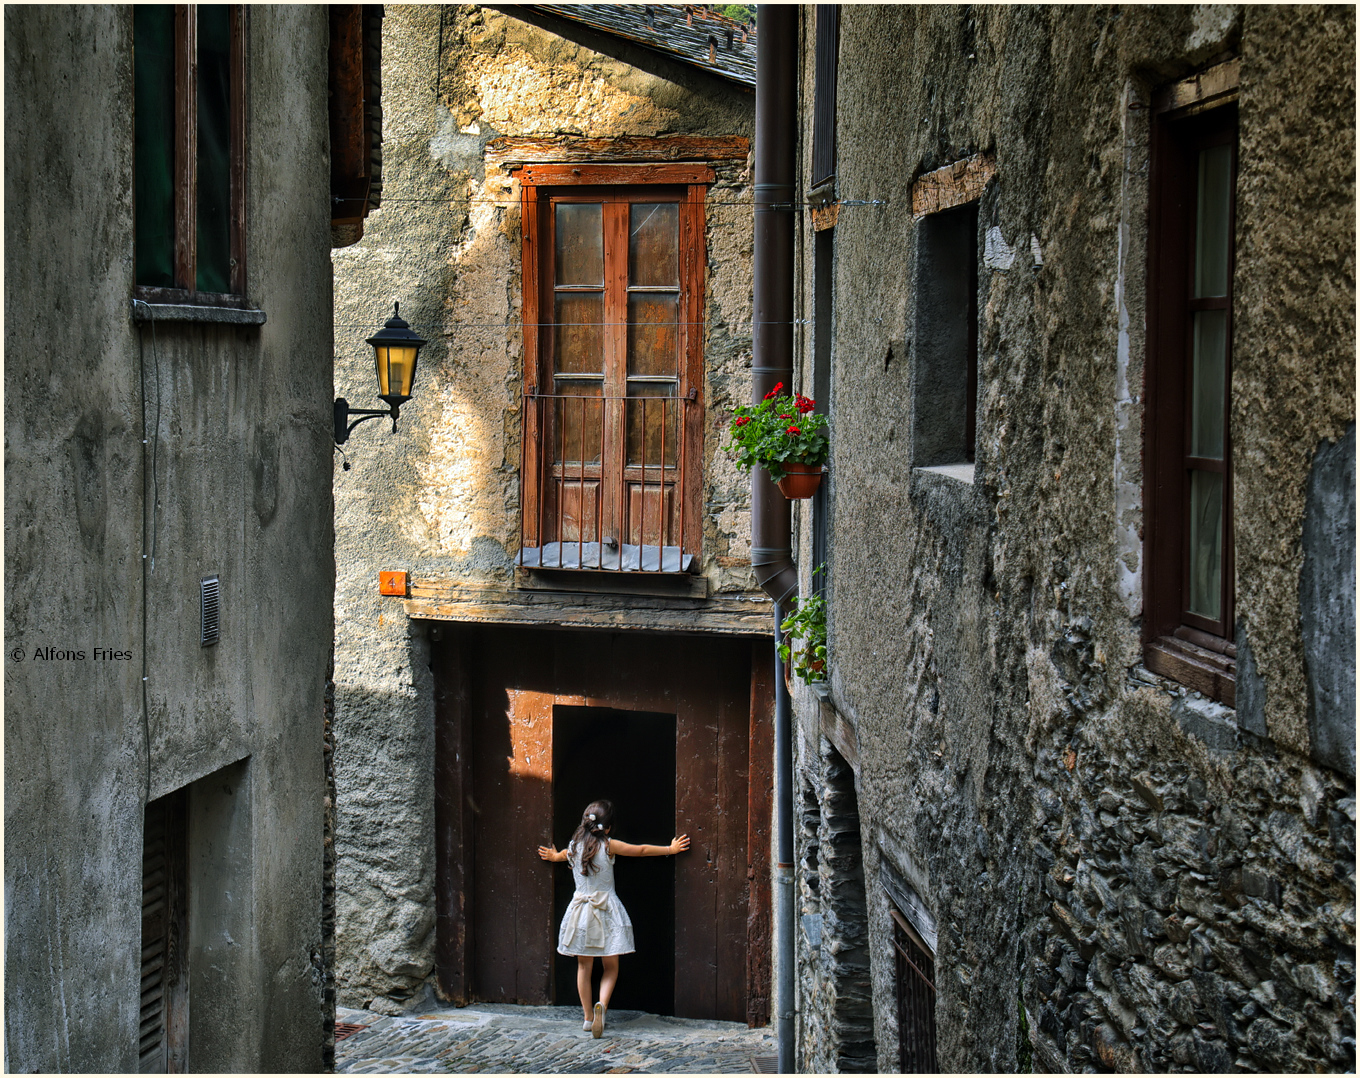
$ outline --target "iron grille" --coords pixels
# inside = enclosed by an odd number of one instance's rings
[[[899,1037],[899,1068],[901,1073],[939,1073],[936,1050],[934,963],[933,956],[902,914],[897,909],[889,909],[894,925],[893,941],[896,971],[896,1001]]]
[[[219,638],[219,617],[220,601],[218,576],[202,577],[201,584],[201,647],[215,646]]]
[[[687,450],[695,403],[685,397],[529,394],[524,398],[530,433],[524,440],[521,479],[523,487],[519,564],[522,568],[681,574],[693,570],[699,526],[691,501],[697,493]]]

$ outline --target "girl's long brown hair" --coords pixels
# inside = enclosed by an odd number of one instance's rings
[[[583,875],[588,876],[593,872],[595,854],[606,839],[606,832],[612,825],[614,810],[612,803],[607,800],[597,800],[588,805],[582,814],[582,818],[571,839],[570,846],[580,848],[580,869]]]

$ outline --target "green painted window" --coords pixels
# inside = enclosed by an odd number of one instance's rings
[[[215,294],[244,294],[242,219],[244,141],[243,124],[244,99],[240,73],[242,9],[236,5],[139,5],[134,8],[136,284],[143,287]]]

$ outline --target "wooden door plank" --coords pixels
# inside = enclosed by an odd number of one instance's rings
[[[710,671],[702,678],[693,678],[677,689],[676,801],[679,824],[691,837],[690,852],[676,861],[676,929],[675,1004],[678,1017],[711,1017],[716,1013],[717,937],[716,926],[718,833],[716,816],[717,766],[717,717],[712,707]]]
[[[472,799],[470,764],[471,736],[471,706],[466,633],[455,628],[433,648],[435,696],[436,932],[436,977],[440,996],[461,1006],[471,1001],[470,941],[468,931],[474,912],[471,893],[472,815],[468,807]]]
[[[773,732],[774,662],[773,641],[768,638],[753,640],[750,649],[751,673],[748,766],[748,871],[746,982],[746,1022],[753,1027],[768,1025],[770,1020],[772,992],[772,914],[771,899],[772,829],[774,774],[774,736]]]
[[[536,846],[551,840],[552,693],[512,688],[508,690],[511,744],[512,804],[510,808],[509,849],[504,851],[515,871],[516,916],[515,921],[515,1001],[541,1005],[551,1002],[551,977],[555,935],[552,924],[552,866],[537,859]]]
[[[475,937],[472,948],[473,992],[475,999],[502,1002],[512,1000],[515,987],[515,945],[514,928],[517,917],[514,861],[505,854],[510,832],[506,822],[513,819],[513,793],[507,760],[510,754],[509,716],[505,694],[499,687],[506,685],[511,674],[503,650],[495,646],[489,633],[474,650],[478,670],[485,675],[474,685],[473,771],[476,803],[480,810],[474,823],[473,898],[475,909],[486,912],[474,924]]]
[[[745,648],[714,650],[713,706],[718,715],[717,778],[715,805],[718,835],[716,863],[715,926],[717,967],[715,975],[715,1018],[728,1021],[746,1020],[747,882],[749,709],[749,665]]]

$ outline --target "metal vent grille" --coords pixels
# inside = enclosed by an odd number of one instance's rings
[[[219,638],[219,579],[215,575],[201,579],[201,646],[206,647],[215,645]]]

